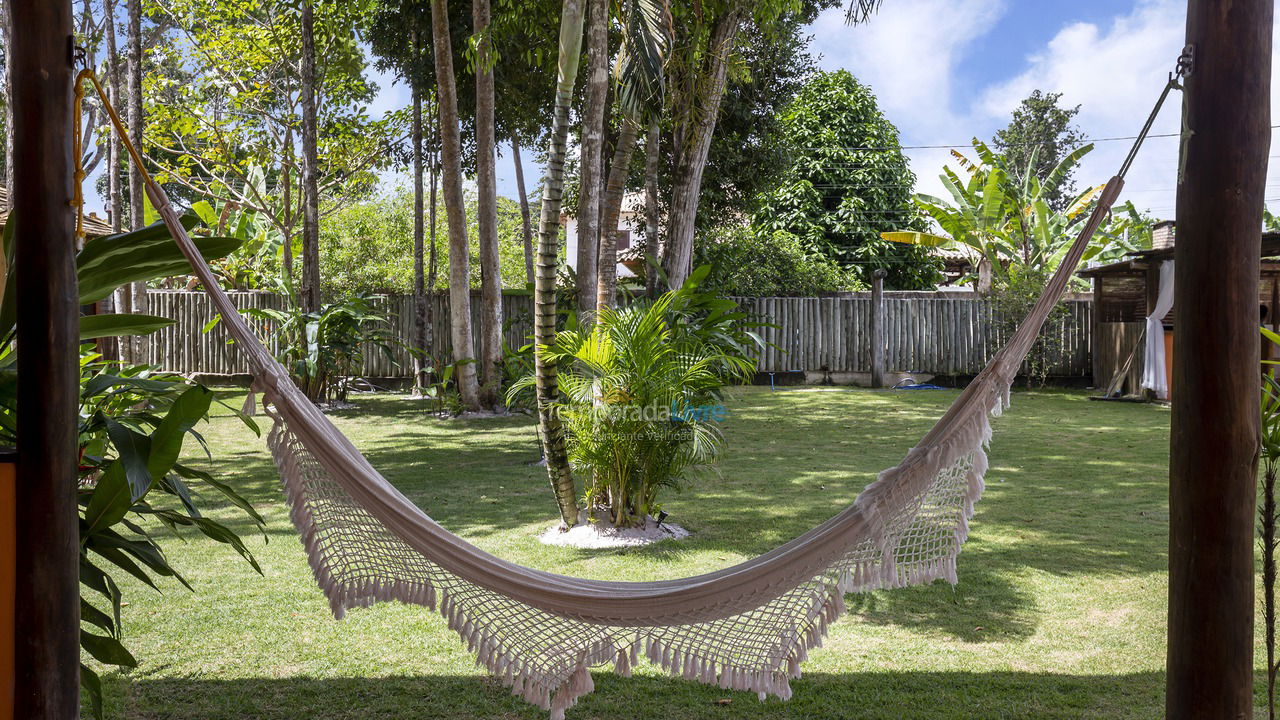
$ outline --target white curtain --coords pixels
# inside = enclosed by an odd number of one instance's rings
[[[1169,393],[1167,384],[1163,319],[1173,307],[1174,293],[1174,261],[1167,260],[1162,263],[1160,270],[1160,285],[1158,297],[1150,315],[1146,317],[1145,354],[1142,381],[1142,388],[1152,390],[1159,399],[1167,399]]]

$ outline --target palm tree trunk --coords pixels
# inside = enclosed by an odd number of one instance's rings
[[[433,45],[440,117],[441,147],[443,166],[443,194],[450,241],[450,290],[451,336],[454,360],[459,363],[454,375],[462,403],[468,410],[479,410],[480,401],[476,369],[474,363],[474,349],[471,312],[469,248],[462,183],[461,148],[456,84],[453,67],[446,0],[432,0]]]
[[[434,302],[438,277],[437,231],[438,185],[440,165],[439,150],[440,143],[439,107],[437,102],[435,106],[434,122],[435,130],[435,148],[430,157],[430,179],[431,189],[429,218],[430,236],[430,246],[428,252],[428,266],[426,282],[425,310],[424,312],[426,329],[423,335],[423,347],[435,358],[434,347],[437,322]]]
[[[521,152],[518,136],[513,135],[511,140],[514,168],[522,220],[522,234],[527,283],[531,287],[534,283],[534,255],[531,224],[531,216],[522,167]]]
[[[104,30],[107,55],[108,91],[110,99],[114,104],[120,104],[122,99],[119,57],[116,38],[115,7],[115,0],[103,0],[104,16]],[[122,147],[119,139],[113,131],[107,135],[108,157],[107,180],[108,210],[113,231],[119,232],[122,226],[122,202],[119,171]]]
[[[661,267],[662,251],[660,240],[658,197],[658,173],[660,157],[660,127],[658,119],[652,119],[646,137],[645,184],[645,215],[646,295],[651,299],[656,297],[658,273],[656,268]]]
[[[412,102],[412,138],[414,193],[414,291],[413,295],[414,341],[413,367],[414,377],[414,395],[424,396],[426,385],[424,354],[427,350],[425,339],[426,327],[425,304],[424,231],[424,212],[422,112],[422,102],[419,77],[412,69],[409,73]],[[420,50],[417,29],[412,28],[411,33],[412,52],[416,61]]]
[[[143,152],[143,135],[142,128],[144,120],[142,89],[142,69],[141,0],[128,0],[129,29],[128,36],[128,52],[129,56],[127,113],[130,139],[136,148]],[[141,170],[130,162],[129,188],[130,192],[130,224],[132,228],[141,228],[145,223],[145,191]],[[127,356],[122,358],[131,364],[140,364],[146,361],[147,342],[145,336],[134,336],[121,343],[121,349],[128,348]],[[135,282],[130,285],[128,312],[143,313],[147,312],[148,302],[145,282]]]
[[[597,269],[601,233],[600,222],[601,195],[603,172],[604,117],[607,111],[608,71],[608,38],[609,0],[587,0],[587,64],[586,95],[582,118],[580,158],[580,189],[577,213],[577,259],[576,268],[578,313],[583,321],[595,309]]]
[[[602,230],[598,274],[597,314],[605,308],[612,308],[616,305],[617,283],[617,256],[619,216],[632,156],[637,140],[637,125],[632,119],[625,119],[611,161],[604,197],[601,220]]]
[[[490,0],[473,0],[473,31],[477,37],[475,81],[476,85],[477,205],[482,290],[481,335],[481,403],[487,407],[496,407],[502,379],[501,370],[503,357],[502,312],[502,292],[497,224],[495,159],[496,145],[494,121],[494,77],[489,38]]]
[[[563,0],[559,46],[559,75],[542,200],[535,286],[535,372],[539,418],[539,433],[542,440],[549,476],[565,528],[578,524],[578,510],[574,483],[568,460],[563,426],[555,407],[559,399],[557,370],[555,364],[546,360],[543,349],[554,340],[556,329],[556,274],[558,262],[559,226],[570,109],[581,49],[583,26],[582,0]]]
[[[719,109],[726,85],[728,61],[745,13],[739,8],[733,8],[720,17],[712,28],[707,69],[701,87],[705,88],[703,93],[690,99],[695,105],[687,114],[691,127],[678,129],[683,141],[674,146],[677,152],[665,266],[670,287],[674,289],[682,286],[691,269],[696,217],[702,180]]]
[[[301,108],[303,217],[302,228],[302,255],[301,306],[304,312],[317,312],[321,307],[319,256],[319,200],[317,178],[318,151],[316,74],[315,70],[314,15],[312,0],[303,0],[300,15],[301,55],[300,100]]]

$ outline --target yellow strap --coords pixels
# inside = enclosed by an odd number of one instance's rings
[[[91,82],[110,119],[116,133],[132,159],[133,163],[140,173],[146,185],[153,185],[154,181],[148,173],[141,155],[129,139],[128,130],[110,101],[93,70],[87,68],[79,72],[75,80],[75,91],[73,111],[73,156],[75,169],[74,174],[75,183],[71,205],[77,209],[76,233],[78,241],[82,243],[85,237],[83,226],[83,197],[82,186],[85,176],[82,161],[81,109],[85,92],[83,83],[86,79]]]

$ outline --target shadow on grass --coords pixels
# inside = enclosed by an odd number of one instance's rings
[[[1027,570],[1063,575],[1152,573],[1164,569],[1167,520],[1162,459],[1148,448],[1167,447],[1167,417],[1149,407],[1093,403],[1070,393],[1016,393],[1011,413],[997,423],[987,495],[975,520],[975,531],[960,558],[960,586],[940,584],[851,597],[850,610],[863,621],[934,629],[971,642],[1027,637],[1035,631],[1039,611],[1017,577]],[[663,564],[676,562],[692,553],[723,553],[724,565],[767,551],[821,523],[849,503],[880,469],[894,465],[955,397],[953,391],[910,395],[860,391],[780,392],[739,391],[733,396],[721,479],[696,482],[687,493],[670,495],[664,504],[695,536],[685,542],[606,551],[556,551],[562,561],[625,555]],[[530,465],[539,455],[530,417],[440,420],[425,413],[420,403],[399,397],[357,397],[358,409],[332,413],[386,478],[448,529],[475,541],[506,533],[514,526],[550,524],[555,516],[544,469]],[[280,503],[278,483],[267,453],[259,446],[217,456],[215,465],[232,474],[254,503]],[[271,524],[272,534],[292,535],[288,522]]]
[[[894,718],[1150,718],[1163,714],[1163,673],[1151,672],[1096,676],[1002,672],[883,672],[847,674],[810,674],[793,682],[794,697],[785,703],[772,698],[762,703],[749,693],[726,691],[687,681],[652,675],[620,678],[611,672],[593,673],[597,689],[567,713],[567,718],[679,718],[683,720],[746,718]],[[109,679],[108,686],[115,717],[156,719],[173,718],[295,720],[422,718],[546,718],[546,713],[513,697],[498,682],[486,676],[395,676],[378,678],[208,680],[204,679]]]

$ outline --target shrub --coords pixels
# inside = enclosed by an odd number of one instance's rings
[[[585,504],[592,516],[604,511],[615,526],[626,527],[643,524],[646,515],[657,514],[659,494],[664,488],[679,488],[684,480],[714,463],[721,447],[722,391],[726,384],[750,378],[755,366],[748,352],[758,341],[749,330],[746,317],[733,302],[696,290],[696,284],[708,271],[703,267],[685,288],[665,294],[654,302],[640,301],[624,309],[602,311],[591,328],[564,330],[544,352],[561,366],[560,385],[564,397],[557,408],[568,430],[570,461],[585,480]],[[529,375],[512,388],[509,399],[534,384]]]
[[[808,249],[797,236],[784,231],[758,231],[743,227],[719,230],[702,238],[696,247],[695,265],[709,265],[712,269],[704,284],[709,289],[724,295],[751,296],[801,296],[866,289],[856,272],[843,267],[827,256]]]

